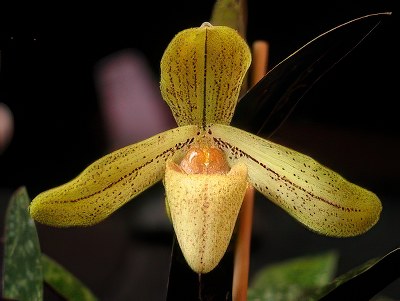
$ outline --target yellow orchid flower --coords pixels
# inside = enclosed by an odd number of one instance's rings
[[[232,28],[205,23],[200,27],[183,30],[175,36],[166,49],[161,61],[161,77],[160,86],[163,97],[170,107],[178,126],[140,142],[115,151],[94,162],[68,183],[41,193],[33,199],[29,209],[32,217],[38,222],[57,227],[87,226],[96,224],[158,181],[163,181],[166,193],[166,208],[184,256],[190,267],[197,273],[206,273],[214,269],[226,252],[247,187],[252,186],[311,230],[324,235],[339,237],[355,236],[365,232],[377,222],[382,209],[381,202],[375,194],[348,181],[338,174],[305,155],[234,127],[230,123],[237,103],[241,85],[251,62],[250,50],[243,38]]]

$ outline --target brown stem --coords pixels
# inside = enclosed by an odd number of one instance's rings
[[[267,73],[269,54],[269,45],[266,41],[260,40],[258,40],[253,42],[252,47],[252,52],[253,62],[251,66],[251,86],[253,86]]]
[[[252,221],[254,198],[254,188],[250,185],[246,192],[239,215],[239,224],[235,249],[233,280],[232,297],[232,301],[243,301],[247,300],[248,277],[250,258],[250,245],[251,237]]]
[[[238,218],[238,227],[237,238],[235,248],[234,266],[232,290],[232,301],[247,301],[247,296],[250,256],[250,247],[252,228],[253,211],[254,201],[254,188],[250,185],[246,192]],[[267,73],[269,47],[267,42],[263,41],[255,41],[252,46],[253,58],[253,62],[250,70],[251,72],[251,86],[253,86]]]

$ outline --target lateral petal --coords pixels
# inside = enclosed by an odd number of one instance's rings
[[[312,230],[321,234],[338,237],[345,237],[358,235],[367,231],[378,221],[382,208],[379,198],[372,192],[348,181],[340,175],[319,163],[310,157],[293,150],[238,129],[230,126],[222,125],[212,125],[210,129],[215,143],[227,153],[227,160],[231,165],[239,161],[245,162],[248,167],[249,181],[256,189],[299,221]]]
[[[166,161],[176,155],[180,156],[190,145],[198,134],[197,126],[186,126],[169,130],[154,136],[143,141],[117,150],[99,159],[90,165],[80,174],[75,178],[67,183],[39,194],[32,201],[29,208],[31,216],[38,222],[53,226],[65,227],[74,226],[88,226],[100,222],[124,204],[163,178]]]

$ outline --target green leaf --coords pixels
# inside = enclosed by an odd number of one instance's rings
[[[44,281],[49,285],[59,294],[69,301],[97,301],[97,299],[89,289],[83,285],[81,281],[79,280],[62,266],[47,256],[43,254],[42,257],[43,273]]]
[[[248,290],[248,300],[261,300],[266,301],[270,300],[277,301],[285,301],[300,300],[309,292],[330,282],[333,278],[336,269],[338,257],[335,251],[332,251],[312,256],[307,256],[293,259],[280,263],[270,265],[260,271],[254,278]]]
[[[4,252],[3,275],[3,298],[11,299],[15,299],[19,301],[41,301],[43,298],[43,284],[40,246],[35,224],[28,212],[28,207],[30,200],[25,187],[20,187],[12,196],[6,212],[5,221],[5,239]]]
[[[212,25],[221,25],[230,27],[237,30],[242,37],[246,40],[247,26],[247,0],[216,0],[214,4],[213,9],[211,15],[210,21]],[[248,74],[246,74],[241,87],[240,95],[243,95],[248,89]]]
[[[246,37],[247,15],[246,6],[246,2],[241,0],[217,0],[214,5],[210,21],[212,25],[221,25],[228,26],[237,30],[238,30],[242,37]]]

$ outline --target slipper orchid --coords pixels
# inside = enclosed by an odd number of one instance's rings
[[[178,126],[140,142],[117,150],[101,158],[90,165],[79,175],[68,183],[41,193],[34,198],[29,208],[31,216],[38,222],[56,227],[89,226],[100,222],[126,203],[157,182],[162,180],[165,187],[167,213],[172,223],[180,246],[188,264],[197,273],[206,273],[215,268],[226,251],[231,238],[246,189],[250,185],[311,230],[324,235],[339,237],[356,236],[369,230],[378,220],[382,209],[381,202],[375,194],[348,181],[338,174],[305,155],[230,125],[238,99],[242,82],[251,63],[250,49],[244,39],[232,28],[205,23],[200,27],[187,29],[177,34],[167,47],[161,61],[161,77],[160,86],[163,97],[170,107]]]

